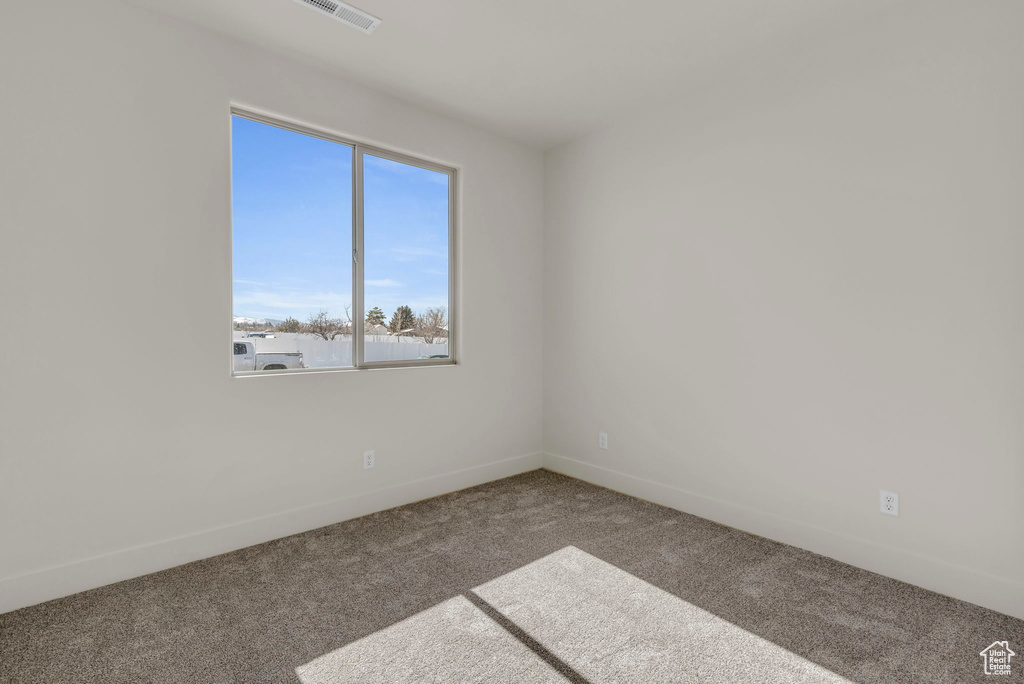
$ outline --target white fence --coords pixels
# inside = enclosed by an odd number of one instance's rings
[[[352,336],[340,336],[332,341],[306,334],[294,333],[274,333],[274,337],[262,338],[256,337],[247,339],[254,343],[256,352],[302,352],[304,366],[314,368],[352,366]],[[366,335],[365,340],[365,357],[367,361],[402,360],[448,354],[448,344],[427,344],[420,338],[393,336],[380,336]],[[235,331],[235,339],[242,338],[248,333],[240,331]]]

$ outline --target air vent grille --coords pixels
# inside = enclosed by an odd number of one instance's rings
[[[375,19],[358,11],[354,11],[344,6],[340,6],[336,13],[337,18],[345,22],[350,23],[365,31],[374,29]]]
[[[381,23],[380,19],[346,3],[332,0],[295,0],[298,2],[330,16],[339,21],[368,34],[372,33]]]
[[[306,4],[330,14],[334,14],[340,7],[336,3],[329,0],[299,0]]]

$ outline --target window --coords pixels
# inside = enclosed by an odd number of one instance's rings
[[[453,364],[453,245],[456,173],[454,169],[237,110],[232,113],[233,305],[233,337],[250,339],[257,353],[301,353],[303,370]],[[235,370],[236,374],[264,373],[268,371]]]
[[[243,343],[236,343],[232,346],[234,346],[234,355],[245,355],[247,351],[246,345]]]

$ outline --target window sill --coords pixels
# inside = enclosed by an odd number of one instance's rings
[[[261,371],[244,371],[231,373],[231,378],[243,378],[302,375],[332,373],[345,373],[388,370],[399,370],[423,368],[454,367],[460,365],[455,360],[425,360],[418,363],[404,363],[382,362],[371,363],[360,367],[333,367],[292,369]]]

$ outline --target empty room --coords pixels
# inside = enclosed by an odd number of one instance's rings
[[[1019,0],[678,0],[674,2],[423,0],[85,0],[0,3],[0,284],[5,322],[0,389],[0,683],[373,684],[618,683],[953,684],[1024,681],[1024,6]]]

